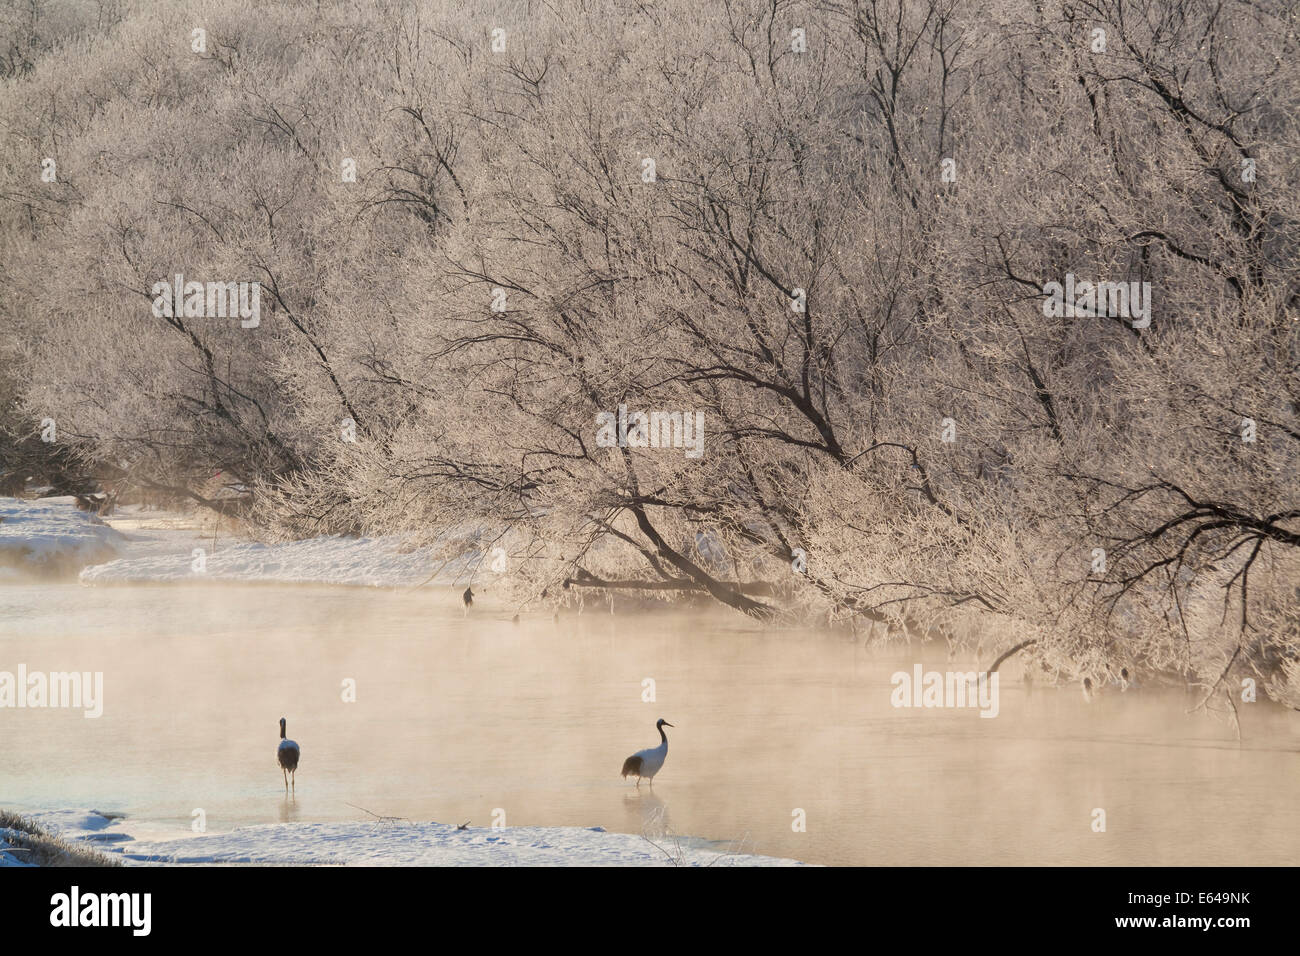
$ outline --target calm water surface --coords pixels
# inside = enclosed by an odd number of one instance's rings
[[[136,586],[88,588],[73,584],[0,585],[0,670],[103,671],[105,704],[99,720],[62,710],[0,709],[0,806],[31,810],[76,807],[122,812],[183,837],[196,807],[205,810],[209,832],[260,823],[367,819],[356,807],[407,819],[489,825],[500,808],[508,825],[595,826],[636,833],[661,818],[674,833],[704,837],[725,847],[828,864],[1294,864],[1300,860],[1300,830],[1293,811],[1300,778],[1300,715],[1267,705],[1244,705],[1240,744],[1228,722],[1187,710],[1182,694],[1116,691],[1088,705],[1076,689],[1024,691],[1009,664],[997,719],[980,719],[976,710],[893,709],[890,675],[918,663],[949,669],[944,650],[868,649],[837,634],[762,631],[724,614],[609,615],[608,610],[512,623],[486,595],[467,617],[447,591],[273,586]],[[618,777],[624,756],[658,742],[654,720],[670,720],[670,755],[652,793]],[[286,800],[275,754],[281,715],[304,750],[295,800]],[[1093,808],[1106,810],[1106,833],[1091,830]],[[807,832],[791,831],[796,808],[805,812]],[[654,679],[655,703],[642,701],[646,678]],[[347,680],[356,681],[356,703],[342,700]]]

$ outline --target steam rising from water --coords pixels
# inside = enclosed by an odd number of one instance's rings
[[[467,618],[451,592],[327,588],[186,586],[100,588],[42,584],[0,586],[0,669],[104,671],[104,714],[98,721],[59,710],[0,710],[5,743],[3,804],[21,809],[88,807],[149,819],[184,836],[195,808],[204,809],[209,833],[260,822],[368,819],[349,803],[382,815],[489,826],[498,807],[509,825],[574,825],[697,835],[758,852],[830,864],[1284,864],[1300,858],[1300,832],[1288,822],[1300,772],[1292,714],[1265,704],[1241,707],[1244,741],[1239,747],[1229,724],[1201,714],[1189,716],[1181,693],[1111,691],[1088,705],[1074,687],[1025,693],[1012,663],[1004,664],[998,718],[981,720],[977,709],[894,708],[890,675],[918,664],[944,671],[946,655],[897,647],[873,652],[838,635],[754,630],[733,615],[586,615],[512,623],[486,592]],[[668,760],[652,792],[619,779],[623,757],[659,742],[653,723],[661,716],[673,723]],[[280,716],[303,749],[295,802],[286,802],[275,756]],[[1092,810],[1106,809],[1107,832],[1092,832]],[[806,812],[807,833],[790,829],[795,809]],[[642,702],[644,679],[653,678],[656,701]],[[345,680],[356,681],[356,703],[343,702]]]

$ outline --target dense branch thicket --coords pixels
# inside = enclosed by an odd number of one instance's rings
[[[824,613],[890,632],[990,635],[1059,675],[1104,674],[1125,665],[1176,676],[1214,693],[1247,676],[1297,706],[1300,561],[1300,221],[1300,42],[1294,4],[1227,0],[830,0],[478,2],[32,2],[0,21],[4,379],[17,384],[3,425],[20,438],[45,418],[102,479],[238,507],[275,533],[487,531],[510,555],[505,581],[522,603],[556,601],[590,585],[680,587],[755,616]],[[154,283],[185,280],[261,283],[262,321],[153,314]],[[600,416],[623,407],[703,421],[703,449],[626,446],[601,441]],[[1084,283],[1127,283],[1079,309],[1053,307],[1052,282],[1080,292]]]

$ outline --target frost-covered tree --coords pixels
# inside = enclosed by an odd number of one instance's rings
[[[1236,676],[1256,676],[1294,704],[1300,542],[1297,222],[1297,23],[1289,5],[1171,1],[980,4],[950,0],[497,3],[263,4],[131,4],[95,23],[56,3],[3,24],[11,61],[0,111],[9,148],[0,164],[6,300],[25,422],[53,416],[72,447],[104,475],[246,514],[269,533],[380,532],[508,555],[504,578],[522,605],[612,588],[704,596],[756,617],[820,615],[889,634],[975,642],[992,662],[1011,649],[1063,677],[1139,666],[1220,691]],[[153,284],[180,274],[197,281],[260,282],[261,324],[153,312]],[[653,444],[635,416],[656,414]]]

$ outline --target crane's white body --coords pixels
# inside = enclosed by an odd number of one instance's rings
[[[657,747],[649,748],[639,751],[634,755],[641,759],[641,769],[638,776],[647,779],[652,779],[662,768],[666,759],[668,748],[666,740]]]

